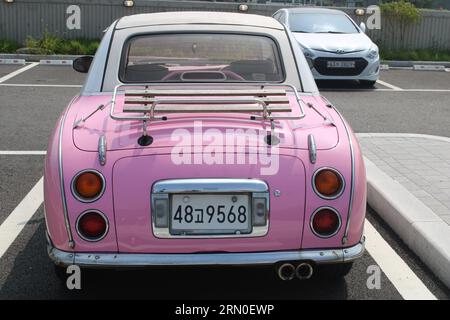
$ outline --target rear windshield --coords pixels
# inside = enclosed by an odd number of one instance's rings
[[[141,36],[133,38],[128,42],[126,53],[122,63],[121,80],[126,83],[135,82],[282,82],[284,78],[276,43],[270,38],[265,36],[226,34],[209,34],[168,34]]]

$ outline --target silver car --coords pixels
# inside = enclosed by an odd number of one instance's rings
[[[272,16],[288,27],[300,45],[316,80],[333,80],[337,79],[354,80],[359,80],[362,85],[373,86],[379,77],[379,55],[378,48],[365,33],[365,24],[363,23],[359,26],[345,13],[338,10],[319,8],[292,8],[279,10]]]

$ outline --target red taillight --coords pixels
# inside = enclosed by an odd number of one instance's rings
[[[313,232],[317,235],[321,237],[330,237],[336,234],[340,227],[341,223],[339,215],[334,209],[328,208],[321,208],[313,214],[311,225]]]
[[[98,241],[102,239],[106,234],[108,230],[108,224],[105,216],[101,213],[94,211],[90,211],[92,212],[87,212],[82,214],[79,218],[77,224],[77,229],[79,234],[84,240],[91,241]]]

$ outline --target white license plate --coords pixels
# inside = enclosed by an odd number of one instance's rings
[[[171,203],[170,234],[224,234],[251,233],[251,214],[250,199],[249,195],[243,194],[174,194],[171,198]]]
[[[327,68],[355,68],[355,61],[327,61]]]

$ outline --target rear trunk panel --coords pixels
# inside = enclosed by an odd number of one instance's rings
[[[216,164],[212,165],[177,165],[172,162],[170,153],[154,155],[122,158],[114,164],[113,175],[114,208],[119,252],[128,253],[174,253],[270,251],[299,249],[301,245],[303,226],[305,202],[305,169],[301,160],[293,155],[279,155],[279,172],[275,175],[261,175],[260,166],[248,164],[220,165]],[[266,182],[270,190],[270,200],[269,231],[267,235],[262,237],[252,237],[196,239],[160,239],[155,237],[152,232],[151,209],[150,203],[152,186],[156,181],[168,179],[182,179],[184,178],[240,178],[259,179]],[[281,192],[279,197],[274,196],[275,189]]]

